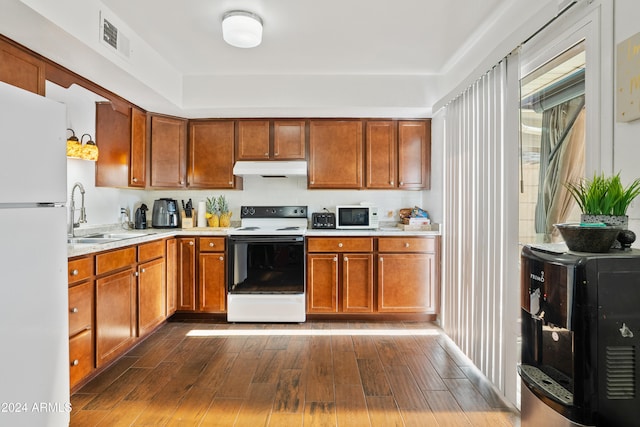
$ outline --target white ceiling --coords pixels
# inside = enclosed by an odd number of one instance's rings
[[[247,74],[407,74],[411,75],[438,74],[455,52],[459,50],[471,35],[504,0],[249,0],[190,0],[186,1],[164,0],[101,0],[104,4],[183,75]],[[229,46],[222,40],[221,19],[224,12],[238,9],[250,11],[259,15],[264,22],[263,43],[255,49],[240,49]]]
[[[118,0],[0,0],[3,12],[0,16],[0,32],[150,111],[189,117],[430,117],[432,106],[457,85],[510,36],[531,26],[545,5],[555,8],[558,0],[545,0],[541,3],[526,0]],[[264,22],[263,44],[251,50],[230,47],[222,40],[221,19],[224,12],[239,9],[259,14]],[[126,59],[100,41],[100,16],[108,17],[131,42],[130,56]]]

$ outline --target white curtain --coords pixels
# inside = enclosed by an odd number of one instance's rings
[[[447,333],[483,373],[499,388],[510,401],[516,404],[517,382],[516,364],[519,358],[518,338],[519,332],[518,165],[518,137],[519,74],[518,57],[515,53],[506,58],[444,108],[444,214],[442,284],[442,325]]]

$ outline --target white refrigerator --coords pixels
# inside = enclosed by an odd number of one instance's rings
[[[66,219],[66,107],[62,104],[0,82],[0,426],[64,426],[69,424],[70,414],[69,375]]]

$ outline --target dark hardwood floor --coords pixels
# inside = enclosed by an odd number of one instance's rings
[[[302,324],[245,324],[168,322],[142,343],[72,395],[71,426],[448,426],[519,426],[519,415],[501,400],[494,390],[436,325],[426,322],[309,322]]]

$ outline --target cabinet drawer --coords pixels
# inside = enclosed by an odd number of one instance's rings
[[[225,238],[221,237],[201,237],[199,240],[199,248],[200,252],[219,252],[225,250]]]
[[[378,241],[378,248],[379,252],[435,252],[435,239],[431,238],[411,237],[381,237]]]
[[[68,262],[68,282],[69,284],[81,281],[86,279],[93,275],[93,265],[94,267],[93,257],[87,257],[85,258],[73,259]]]
[[[152,242],[138,245],[138,262],[143,262],[157,258],[163,257],[165,249],[165,242],[162,240]]]
[[[133,246],[111,252],[96,255],[96,274],[99,275],[135,264],[136,258],[136,248]]]
[[[69,288],[68,296],[69,302],[69,336],[72,336],[84,330],[91,329],[93,314],[93,300],[94,292],[93,288],[94,282],[90,282]]]
[[[93,370],[93,354],[92,331],[88,330],[75,336],[69,340],[69,357],[70,387],[72,388],[76,385]]]
[[[373,251],[373,238],[365,237],[360,238],[342,237],[333,237],[329,238],[309,238],[307,242],[308,252],[369,252]]]

